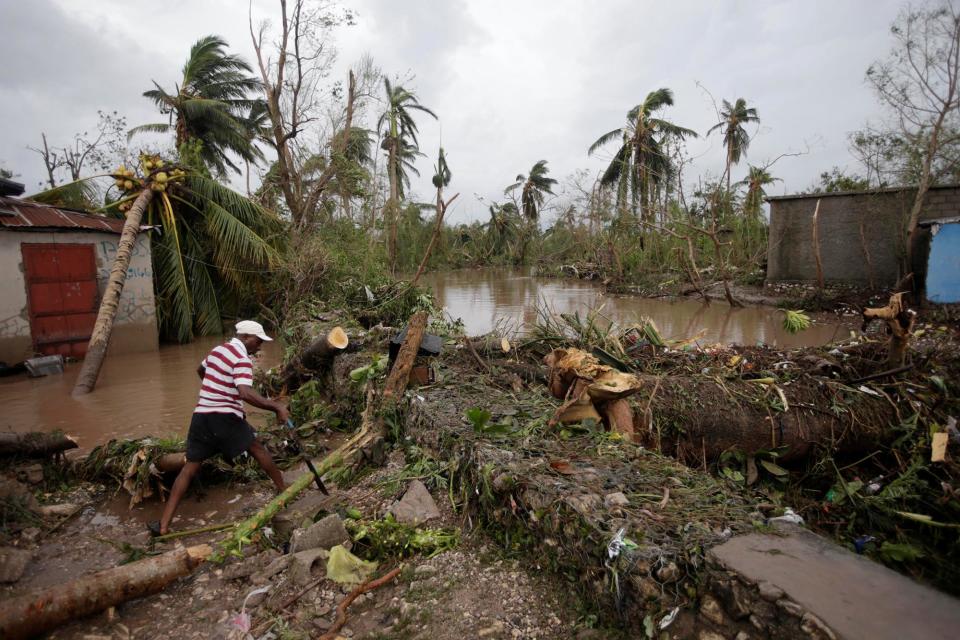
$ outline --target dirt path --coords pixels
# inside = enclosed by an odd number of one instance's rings
[[[390,585],[358,599],[350,609],[350,620],[340,635],[350,638],[391,638],[457,640],[464,638],[548,638],[574,635],[578,627],[578,602],[570,596],[561,579],[538,566],[535,558],[508,557],[499,546],[453,512],[445,496],[436,495],[442,518],[429,526],[462,529],[459,547],[430,559],[418,555],[405,559],[400,577]],[[264,585],[252,584],[249,578],[230,579],[235,561],[222,565],[208,564],[159,593],[74,623],[53,632],[47,637],[66,640],[121,640],[145,638],[242,638],[232,622],[250,592]],[[89,484],[71,495],[76,502],[88,502],[81,514],[34,548],[34,558],[20,582],[0,590],[0,598],[24,593],[115,566],[149,549],[149,538],[143,524],[157,517],[163,504],[151,499],[129,511],[122,495],[114,496]],[[286,611],[271,614],[268,609],[294,590],[287,575],[281,572],[267,582],[272,592],[246,601],[258,639],[269,631],[285,639],[318,637],[335,619],[335,608],[349,590],[325,579]],[[333,487],[329,499],[312,489],[288,510],[294,514],[331,512],[353,506],[367,518],[380,517],[404,490],[406,483],[384,485],[384,480],[396,475],[404,465],[402,454],[393,453],[387,465],[343,492]],[[264,482],[214,486],[188,494],[174,527],[180,530],[240,519],[271,499],[268,483]],[[221,534],[211,533],[187,539],[187,545],[219,541]],[[156,544],[155,551],[167,551],[183,543]],[[274,526],[285,526],[282,518]]]

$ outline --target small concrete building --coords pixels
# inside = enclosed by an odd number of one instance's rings
[[[117,249],[123,221],[61,209],[0,194],[0,273],[4,274],[0,281],[0,360],[12,364],[36,355],[60,354],[78,358],[84,356]],[[111,339],[110,353],[156,350],[159,345],[149,238],[141,233],[136,242]],[[5,181],[7,194],[11,193],[9,181]]]
[[[934,221],[956,219],[960,214],[960,184],[930,187],[921,216],[920,249],[911,268],[905,265],[905,230],[917,188],[886,188],[863,192],[846,192],[791,195],[768,198],[770,215],[767,273],[767,282],[799,281],[812,283],[817,277],[813,235],[813,215],[819,199],[818,233],[824,280],[829,283],[875,288],[894,286],[901,277],[912,271],[922,289],[925,282],[931,238],[930,225]]]

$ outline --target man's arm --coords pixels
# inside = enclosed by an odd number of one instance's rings
[[[245,402],[256,407],[272,411],[276,414],[279,423],[285,423],[289,418],[289,414],[286,406],[281,402],[269,399],[264,397],[255,391],[252,386],[246,385],[237,385],[240,399]]]

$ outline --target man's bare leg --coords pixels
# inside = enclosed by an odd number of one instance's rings
[[[248,448],[250,453],[272,480],[278,492],[284,491],[287,487],[280,470],[275,463],[266,448],[258,440],[254,440],[253,444]]]
[[[164,535],[168,533],[169,527],[179,503],[189,487],[193,477],[200,471],[201,463],[187,461],[179,473],[172,488],[160,521],[160,535]]]

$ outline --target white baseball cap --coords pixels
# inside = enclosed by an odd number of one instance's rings
[[[244,320],[237,323],[235,326],[237,334],[243,334],[255,336],[266,342],[272,341],[273,339],[267,336],[261,324],[257,322],[248,320]]]

